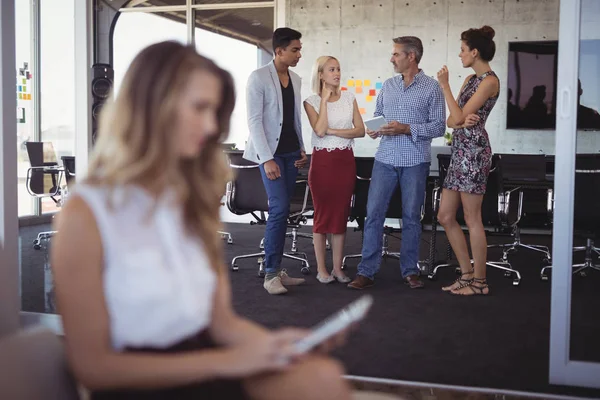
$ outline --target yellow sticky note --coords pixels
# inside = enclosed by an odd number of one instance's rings
[[[372,102],[373,98],[373,97],[369,95],[367,96],[366,97],[366,101],[368,102]]]
[[[355,88],[355,92],[358,94],[362,94],[363,92],[362,87],[359,86]]]
[[[349,87],[354,87],[355,85],[355,81],[353,80],[348,80],[347,85]]]
[[[27,94],[26,97],[27,95],[27,100],[31,100],[31,94]]]
[[[371,81],[369,80],[364,80],[364,86],[366,87],[371,86]]]
[[[19,99],[23,99],[23,98],[22,95],[23,97],[22,93],[19,93],[18,96]]]
[[[22,80],[22,84],[25,85],[26,83],[26,78],[23,78]]]
[[[22,91],[24,92],[28,91],[27,90],[26,86],[22,86]]]
[[[355,83],[356,87],[361,87],[362,85],[362,80],[356,80]]]
[[[361,115],[364,114],[366,114],[366,112],[365,108],[359,108],[359,111]]]

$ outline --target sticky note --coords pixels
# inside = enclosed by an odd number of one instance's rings
[[[347,91],[348,89],[345,87],[341,87],[342,92],[343,91]]]
[[[26,86],[22,86],[23,93],[24,92],[28,91],[27,90]]]
[[[366,112],[365,108],[359,108],[359,111],[361,115],[364,114],[366,114]]]
[[[376,85],[376,89],[380,89],[382,88],[382,84],[381,82],[377,82]]]
[[[26,83],[26,78],[23,78],[22,80],[22,84],[25,85]]]
[[[19,93],[19,99],[23,99],[23,98],[22,95],[23,97],[22,93]]]
[[[376,96],[376,90],[374,89],[370,89],[369,92],[369,96]]]
[[[356,87],[356,89],[355,89],[357,94],[362,94],[363,92],[362,87],[358,86],[360,87]]]
[[[27,94],[26,97],[27,95],[27,100],[31,100],[31,94]]]
[[[368,102],[372,102],[373,98],[373,97],[369,95],[367,96],[366,97],[366,101]]]
[[[364,85],[366,87],[371,86],[371,81],[369,80],[364,80],[363,86]]]
[[[355,85],[355,81],[353,80],[348,80],[347,85],[349,87],[354,87]]]
[[[21,92],[22,91],[22,87],[20,84],[18,87],[18,91]]]
[[[361,87],[362,85],[362,81],[360,80],[356,80],[355,83],[356,87]]]

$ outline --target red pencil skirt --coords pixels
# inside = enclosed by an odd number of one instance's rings
[[[346,232],[351,200],[355,185],[356,175],[356,168],[354,156],[352,149],[337,149],[330,151],[324,150],[314,150],[312,154],[308,180],[314,207],[313,233],[328,234],[340,234]]]

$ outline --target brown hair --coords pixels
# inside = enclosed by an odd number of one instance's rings
[[[491,61],[495,54],[496,48],[493,39],[495,35],[495,30],[491,27],[486,25],[478,29],[472,28],[461,33],[461,39],[469,48],[471,50],[477,49],[481,58],[485,61]]]
[[[222,243],[216,232],[220,228],[219,207],[230,172],[220,145],[229,132],[231,115],[235,104],[234,84],[231,75],[209,59],[198,54],[194,48],[172,41],[167,41],[151,45],[143,50],[134,58],[125,75],[116,98],[105,105],[101,111],[98,137],[91,159],[87,181],[91,184],[104,185],[110,187],[129,184],[140,185],[158,197],[167,188],[174,189],[178,200],[182,205],[184,222],[189,233],[200,238],[214,269],[222,263]],[[182,159],[178,156],[171,130],[177,115],[178,102],[190,76],[195,71],[206,71],[221,81],[221,104],[217,111],[219,134],[209,137],[197,159]]]

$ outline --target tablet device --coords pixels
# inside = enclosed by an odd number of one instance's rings
[[[379,116],[374,118],[365,120],[364,123],[369,130],[374,131],[378,131],[382,126],[388,124],[383,116]]]
[[[363,319],[371,307],[373,300],[372,295],[364,295],[359,298],[320,323],[313,328],[311,333],[295,344],[296,350],[299,354],[306,353],[316,346],[347,328],[352,324]]]

